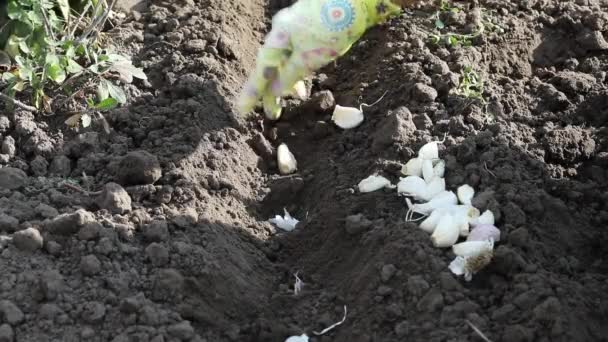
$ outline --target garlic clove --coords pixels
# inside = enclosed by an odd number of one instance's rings
[[[415,176],[419,177],[422,176],[422,164],[423,160],[419,158],[412,158],[403,166],[401,172],[403,175],[410,176]]]
[[[425,159],[422,163],[422,174],[424,179],[427,183],[431,182],[434,176],[433,162],[429,159]]]
[[[443,191],[435,196],[429,201],[425,203],[410,205],[411,201],[408,205],[412,211],[421,214],[426,215],[430,214],[433,210],[444,207],[457,204],[457,197],[453,192],[449,191]]]
[[[501,233],[499,229],[492,224],[480,224],[475,226],[474,226],[467,238],[467,241],[485,241],[491,239],[496,242],[500,241]]]
[[[442,142],[440,141],[432,141],[422,146],[418,153],[419,158],[424,159],[434,160],[439,158],[438,144]]]
[[[398,193],[411,196],[417,199],[422,199],[423,196],[425,196],[427,187],[426,182],[421,178],[417,176],[409,176],[401,179],[397,185],[397,189]]]
[[[305,334],[303,334],[299,336],[292,336],[286,339],[285,342],[309,342],[309,337]]]
[[[445,248],[453,246],[457,242],[460,232],[457,222],[454,220],[453,216],[449,214],[446,214],[441,217],[431,237],[432,244],[437,248]]]
[[[445,213],[445,209],[444,208],[440,208],[435,210],[425,219],[425,220],[420,223],[419,227],[424,231],[428,233],[432,234],[436,228],[441,218]]]
[[[282,174],[291,174],[297,170],[297,162],[294,156],[290,151],[286,144],[283,143],[278,147],[277,152],[277,158],[279,170]]]
[[[489,250],[493,250],[493,242],[490,240],[483,240],[481,241],[468,241],[459,243],[452,246],[452,249],[455,255],[465,257],[469,257],[474,256]]]
[[[300,100],[306,100],[308,97],[308,93],[305,82],[301,80],[301,81],[296,82],[293,88],[294,88],[295,93]]]
[[[435,165],[433,168],[435,177],[443,178],[445,174],[445,163],[443,160],[439,160]]]
[[[444,178],[434,178],[431,182],[426,185],[426,189],[425,194],[423,200],[429,201],[444,191],[445,191],[446,187],[445,180]]]
[[[344,107],[336,104],[331,120],[339,127],[345,129],[350,129],[354,128],[358,126],[363,122],[364,118],[364,114],[360,109],[352,107]]]
[[[466,184],[464,184],[457,189],[458,198],[460,202],[460,203],[468,205],[470,205],[475,193],[474,189],[470,186]]]
[[[495,223],[495,218],[493,212],[487,209],[484,213],[477,218],[471,221],[471,225],[473,226],[482,225],[494,225]]]
[[[389,180],[381,176],[373,175],[366,178],[359,183],[358,187],[360,192],[365,193],[376,191],[386,187],[394,187]]]

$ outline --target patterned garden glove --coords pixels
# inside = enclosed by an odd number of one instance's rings
[[[281,116],[281,97],[293,93],[294,85],[308,75],[325,66],[346,53],[357,40],[370,28],[400,14],[402,6],[411,4],[415,0],[299,0],[290,7],[282,9],[273,18],[271,32],[266,36],[265,43],[258,52],[256,69],[250,76],[241,93],[238,102],[238,110],[244,115],[252,111],[261,99],[267,119],[276,120]]]

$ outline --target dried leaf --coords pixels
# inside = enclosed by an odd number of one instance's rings
[[[72,116],[68,118],[65,122],[70,128],[75,128],[79,127],[80,123],[81,115],[80,113],[78,114],[72,115]]]

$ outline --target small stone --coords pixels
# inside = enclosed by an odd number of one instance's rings
[[[93,214],[83,209],[80,209],[73,213],[63,214],[56,217],[54,219],[48,220],[44,222],[45,230],[51,233],[61,235],[70,235],[74,234],[79,231],[79,229],[87,223],[92,222],[96,222]]]
[[[79,230],[78,234],[78,238],[81,240],[85,240],[84,241],[97,239],[100,233],[103,229],[103,227],[100,223],[96,222],[90,222],[86,224]]]
[[[89,339],[95,336],[95,330],[90,327],[84,327],[82,331],[81,332],[81,337],[84,339]]]
[[[35,122],[29,118],[26,119],[16,120],[15,130],[18,135],[24,137],[29,135],[35,132],[37,128],[37,126]]]
[[[135,234],[135,227],[131,226],[132,225],[120,224],[116,224],[115,223],[114,228],[120,238],[126,241],[130,241],[134,238]]]
[[[19,228],[19,220],[11,216],[4,214],[0,214],[0,231],[14,232],[15,231]]]
[[[7,136],[3,141],[1,146],[0,148],[0,152],[4,154],[9,155],[9,157],[14,157],[16,153],[16,144],[14,138],[10,136]]]
[[[11,127],[11,123],[10,119],[6,116],[2,115],[0,115],[0,134],[3,134],[9,131]]]
[[[154,281],[154,285],[152,295],[152,299],[157,300],[165,300],[172,297],[181,296],[183,292],[184,282],[185,282],[184,277],[178,270],[174,269],[161,269],[158,273]]]
[[[82,314],[82,318],[87,322],[92,324],[101,322],[105,316],[106,312],[105,306],[99,302],[87,302],[83,307]]]
[[[508,241],[515,246],[522,247],[527,247],[528,245],[528,231],[525,227],[521,227],[516,229],[509,233],[508,237]]]
[[[432,87],[422,83],[417,83],[414,87],[412,93],[413,98],[417,101],[422,102],[433,102],[437,99],[438,94],[437,90]]]
[[[60,255],[62,248],[62,246],[58,243],[54,241],[49,241],[48,243],[47,241],[45,248],[47,252],[51,255],[56,256]]]
[[[168,239],[169,235],[168,225],[166,221],[154,221],[144,227],[144,236],[148,241],[153,242],[163,242]]]
[[[145,250],[146,255],[153,265],[158,267],[164,265],[168,262],[169,258],[169,253],[167,248],[162,245],[158,243],[151,243]]]
[[[345,224],[345,228],[348,234],[353,235],[358,234],[368,229],[373,225],[372,221],[368,220],[361,213],[356,215],[351,215],[346,217]]]
[[[58,210],[46,204],[42,203],[40,203],[35,209],[37,214],[45,218],[53,218],[59,215],[59,214]]]
[[[393,264],[387,264],[382,267],[381,276],[382,281],[384,282],[388,282],[393,276],[396,273],[397,269]]]
[[[392,293],[393,291],[394,290],[390,287],[384,285],[380,285],[377,290],[377,294],[384,297]]]
[[[40,156],[36,156],[32,162],[30,162],[30,169],[34,174],[35,176],[40,177],[46,176],[49,164],[48,163],[44,157]]]
[[[172,222],[179,227],[184,228],[190,227],[194,225],[198,222],[198,214],[194,208],[187,208],[180,214],[173,218]]]
[[[172,186],[168,185],[166,185],[161,187],[157,190],[155,199],[158,204],[167,204],[171,202],[173,193],[174,190]]]
[[[333,110],[336,105],[335,99],[331,91],[327,90],[323,90],[312,95],[308,103],[308,104],[312,110],[320,114],[326,114]]]
[[[103,190],[97,201],[100,208],[105,209],[109,211],[113,214],[117,214],[121,215],[131,211],[132,207],[131,198],[127,192],[123,187],[116,183],[109,183],[105,185]]]
[[[258,132],[252,137],[252,145],[258,155],[260,155],[264,160],[269,161],[274,160],[275,150],[271,143],[270,143],[262,133]]]
[[[29,228],[13,233],[13,242],[17,248],[23,251],[32,252],[42,248],[43,244],[43,239],[40,233],[37,229],[33,228]]]
[[[67,156],[63,155],[59,155],[54,157],[50,165],[49,170],[49,174],[54,176],[67,177],[71,174],[72,165],[71,167],[71,160]]]
[[[185,47],[187,52],[195,53],[200,52],[204,52],[207,45],[207,41],[200,39],[193,39],[195,40],[190,40],[187,42]]]
[[[7,154],[0,154],[0,164],[7,164],[10,160],[11,157]]]
[[[404,337],[408,335],[409,335],[410,329],[410,325],[408,321],[403,321],[395,325],[395,327],[394,330],[397,336],[400,337]]]
[[[13,330],[11,326],[7,324],[4,324],[0,325],[0,342],[14,342],[14,334]]]
[[[39,282],[42,293],[47,300],[53,300],[57,298],[63,291],[65,287],[65,283],[62,276],[59,272],[54,270],[50,270],[43,273],[40,277]]]
[[[194,336],[194,330],[189,321],[182,321],[182,322],[172,325],[167,328],[167,330],[170,335],[180,339],[181,340],[189,340],[193,338]]]
[[[430,288],[428,282],[423,279],[422,276],[414,275],[416,276],[411,276],[408,278],[406,287],[407,287],[409,293],[416,297],[419,297],[424,293]]]
[[[419,311],[432,312],[436,311],[443,307],[444,303],[443,295],[440,290],[436,289],[431,289],[426,295],[419,300],[417,304],[417,308]]]
[[[84,275],[90,276],[98,274],[101,270],[101,263],[98,258],[94,255],[88,255],[81,258],[80,267],[80,268]]]
[[[133,151],[126,155],[120,162],[118,167],[117,176],[118,181],[123,185],[138,185],[153,184],[161,178],[162,172],[158,159],[153,155],[145,151]]]
[[[504,330],[502,337],[502,341],[517,342],[530,342],[534,340],[534,335],[532,331],[526,328],[521,325],[510,325],[512,326],[507,326]]]
[[[26,184],[28,178],[25,172],[20,169],[8,167],[0,168],[0,190],[4,189],[11,190],[15,190],[22,187]]]
[[[320,139],[324,138],[330,135],[332,131],[332,128],[330,124],[324,121],[317,121],[316,123],[315,121],[313,128],[312,133],[315,138]]]
[[[109,255],[115,251],[115,245],[111,239],[107,237],[102,237],[97,244],[95,248],[95,252],[102,255]]]
[[[5,322],[13,326],[21,323],[24,319],[24,315],[22,311],[12,302],[8,300],[2,300],[0,303],[0,316],[3,317]]]

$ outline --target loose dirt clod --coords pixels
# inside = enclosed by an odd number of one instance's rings
[[[23,230],[15,232],[13,235],[13,241],[16,247],[22,251],[33,252],[43,247],[43,239],[40,233],[37,229],[33,228],[28,228]]]

